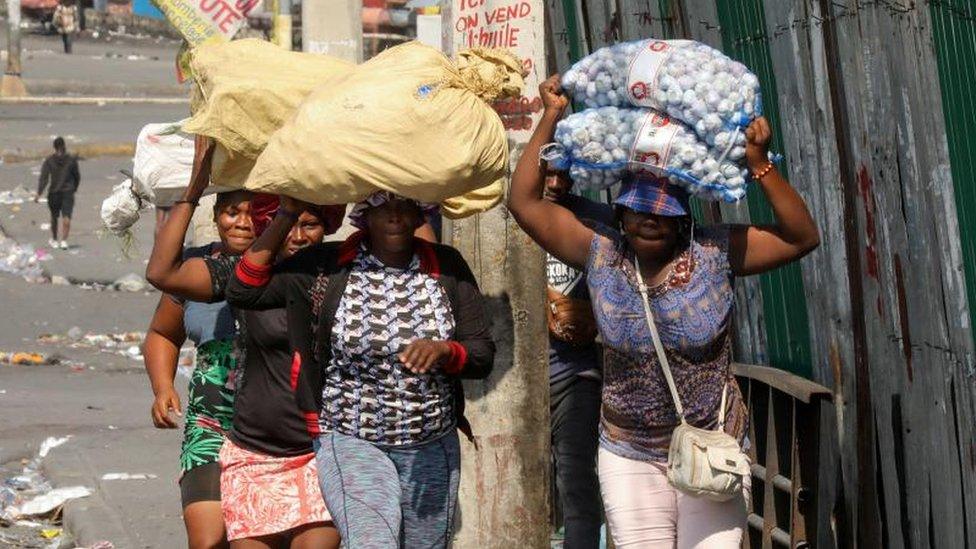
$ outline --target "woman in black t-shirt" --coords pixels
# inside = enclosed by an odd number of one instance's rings
[[[303,548],[339,547],[339,539],[319,490],[312,443],[291,388],[292,364],[284,309],[264,311],[235,311],[238,327],[236,351],[239,368],[232,426],[220,454],[221,476],[221,506],[231,547],[253,546]],[[207,302],[223,300],[223,291],[238,259],[224,256],[180,260],[178,249],[184,235],[159,235],[149,265],[161,290],[190,299]],[[301,212],[277,255],[279,260],[289,257],[304,247],[321,242],[324,236],[336,231],[342,219],[344,207],[311,207]],[[277,208],[277,198],[259,195],[252,200],[251,209],[255,233],[260,234]],[[198,200],[207,182],[204,177],[194,179],[183,200],[192,204]],[[208,173],[213,148],[200,143],[198,153],[201,173]]]

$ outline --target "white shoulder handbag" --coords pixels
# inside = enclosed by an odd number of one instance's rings
[[[673,432],[669,450],[667,475],[670,482],[675,488],[689,495],[720,502],[729,500],[741,494],[744,477],[750,474],[749,458],[743,452],[737,440],[724,431],[726,400],[728,382],[723,388],[717,429],[713,431],[692,426],[686,422],[683,409],[649,304],[647,288],[635,256],[635,272],[648,326],[655,346],[657,356],[669,387],[680,422]]]

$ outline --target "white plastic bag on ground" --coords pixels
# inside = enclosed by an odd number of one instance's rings
[[[69,500],[91,496],[92,492],[89,488],[82,486],[75,486],[71,487],[57,488],[38,496],[13,509],[14,517],[42,516],[56,510]]]
[[[651,39],[622,43],[602,48],[582,59],[563,75],[562,87],[576,100],[591,108],[607,106],[653,108],[689,125],[706,144],[719,150],[719,154],[735,161],[741,160],[745,153],[744,129],[761,111],[761,97],[759,79],[742,64],[729,58],[720,51],[695,41]]]
[[[727,160],[722,161],[687,127],[658,112],[648,109],[619,109],[615,107],[602,107],[573,114],[558,123],[555,135],[556,142],[546,147],[542,156],[555,168],[568,170],[573,181],[583,189],[603,189],[617,183],[629,172],[638,174],[646,171],[658,176],[665,176],[699,198],[732,202],[745,196],[748,171],[738,164]]]

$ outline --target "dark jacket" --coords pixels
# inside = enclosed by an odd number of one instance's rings
[[[37,195],[41,195],[49,184],[48,193],[76,192],[80,182],[80,173],[76,156],[65,154],[52,154],[44,160],[39,178]]]
[[[330,242],[309,247],[275,266],[269,279],[261,273],[254,273],[245,261],[240,262],[226,290],[227,303],[241,309],[270,309],[284,306],[287,310],[290,342],[294,352],[292,379],[298,405],[306,417],[310,432],[317,433],[318,415],[322,405],[323,372],[331,357],[331,334],[333,322],[355,258],[361,232],[342,243]],[[470,436],[470,429],[463,417],[463,395],[458,378],[480,379],[488,376],[493,366],[495,347],[491,337],[482,295],[470,269],[460,253],[453,248],[418,240],[418,250],[424,270],[436,277],[448,296],[455,319],[455,330],[452,340],[463,348],[460,370],[455,381],[456,408],[459,413],[459,428]]]

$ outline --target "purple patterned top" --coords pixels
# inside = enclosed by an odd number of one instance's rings
[[[637,287],[632,253],[626,250],[622,236],[615,232],[608,236],[594,234],[587,266],[587,281],[605,351],[600,437],[602,447],[625,458],[646,461],[666,461],[672,432],[678,421],[672,397],[657,359]],[[726,431],[743,442],[746,430],[747,414],[740,390],[730,371],[733,300],[732,275],[728,260],[728,226],[718,225],[699,231],[690,247],[678,259],[668,280],[649,289],[650,303],[689,424],[703,428],[716,429],[723,385],[729,380]]]

